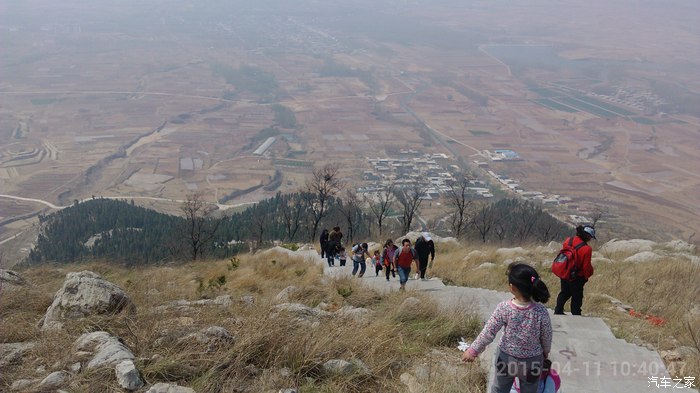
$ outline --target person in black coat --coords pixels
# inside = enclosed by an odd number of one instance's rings
[[[327,229],[323,229],[323,230],[320,236],[321,255],[321,259],[325,257],[326,249],[328,245],[329,239],[329,232]]]
[[[419,267],[420,275],[421,280],[426,280],[425,275],[428,265],[428,259],[430,256],[430,262],[434,261],[435,253],[435,248],[433,240],[428,232],[423,232],[420,237],[416,241],[414,247],[416,251],[419,263]]]

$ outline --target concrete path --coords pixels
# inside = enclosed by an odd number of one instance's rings
[[[562,379],[561,393],[626,393],[657,392],[664,389],[663,384],[658,387],[650,380],[669,381],[671,390],[675,384],[658,353],[616,338],[601,318],[553,315],[550,310],[554,334],[550,358]],[[477,288],[445,286],[440,279],[434,278],[427,281],[410,279],[406,286],[408,296],[412,292],[424,292],[429,294],[444,308],[462,307],[467,311],[474,310],[486,321],[499,302],[512,298],[510,293]],[[387,282],[384,276],[375,277],[374,269],[368,268],[364,278],[354,278],[360,283],[384,293],[398,291],[399,287],[398,277]],[[296,254],[301,254],[311,261],[322,264],[326,275],[334,277],[351,276],[352,264],[348,259],[349,267],[328,267],[325,261],[314,251],[300,251]],[[493,375],[493,355],[498,339],[480,356],[481,362]],[[685,388],[678,391],[688,393],[698,393],[696,389]],[[456,349],[455,358],[461,355]],[[489,387],[492,380],[492,374],[489,379]]]

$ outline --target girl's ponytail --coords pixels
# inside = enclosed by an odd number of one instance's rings
[[[543,303],[547,303],[550,297],[550,294],[548,288],[544,282],[537,276],[533,283],[532,299],[538,302]]]
[[[533,267],[523,263],[512,263],[508,269],[508,277],[509,283],[513,284],[520,292],[521,294],[527,298],[538,302],[545,303],[549,300],[550,294],[546,285],[541,279],[539,275]]]

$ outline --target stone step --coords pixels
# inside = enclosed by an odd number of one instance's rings
[[[550,358],[562,379],[562,387],[560,393],[634,393],[657,392],[664,387],[658,387],[648,379],[655,376],[659,382],[662,378],[671,379],[658,353],[630,343],[616,337],[602,319],[590,317],[551,315],[554,334]],[[407,292],[419,291],[431,294],[441,307],[449,308],[457,307],[478,313],[484,321],[489,317],[499,302],[513,298],[510,293],[486,289],[449,286],[445,286],[440,279],[424,281],[410,280],[407,284]],[[392,278],[388,284],[383,276],[376,277],[372,274],[356,280],[383,293],[399,290],[398,278]],[[326,276],[343,277],[350,275],[352,267],[328,267],[314,251],[304,254],[307,260],[323,264]],[[480,357],[480,363],[489,369],[488,392],[493,379],[493,355],[500,338],[500,334]],[[699,393],[694,389],[682,389],[686,393]]]

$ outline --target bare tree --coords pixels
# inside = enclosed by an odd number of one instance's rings
[[[366,201],[368,204],[372,215],[376,218],[379,232],[379,238],[382,238],[383,232],[384,220],[389,211],[390,208],[395,199],[394,193],[395,189],[395,185],[391,182],[382,190],[376,193],[376,198],[370,197],[366,197]]]
[[[477,208],[473,217],[472,221],[473,225],[477,230],[483,242],[485,243],[486,239],[492,228],[496,222],[496,216],[495,211],[489,203],[483,202]]]
[[[421,186],[417,184],[407,188],[400,188],[396,189],[395,194],[397,201],[402,207],[402,214],[401,219],[402,233],[407,233],[410,231],[412,222],[420,207],[422,200],[421,198],[424,194]]]
[[[596,205],[593,210],[591,214],[591,226],[595,227],[596,225],[601,219],[609,214],[609,207],[605,206]]]
[[[326,164],[323,168],[313,170],[313,177],[306,184],[306,192],[308,195],[306,199],[307,204],[312,216],[310,239],[313,242],[316,237],[319,223],[327,214],[329,199],[335,196],[339,191],[342,186],[338,173],[339,167],[334,164]]]
[[[212,219],[211,214],[215,209],[214,206],[203,201],[203,194],[199,192],[187,196],[181,207],[186,219],[182,235],[187,245],[191,260],[196,260],[204,255],[207,247],[211,242],[219,226],[220,220]]]
[[[515,231],[518,236],[520,243],[524,242],[532,233],[537,219],[542,212],[541,209],[530,202],[526,202],[522,204],[514,211],[512,215],[514,219],[515,227]]]
[[[450,207],[450,225],[452,230],[455,234],[455,237],[459,239],[463,233],[469,221],[468,211],[473,201],[469,197],[469,193],[468,189],[469,183],[469,179],[465,177],[460,177],[457,182],[451,185],[447,195],[448,204]]]
[[[286,233],[286,237],[288,241],[293,241],[300,227],[302,220],[304,219],[305,207],[302,202],[302,198],[298,194],[286,197],[281,197],[279,208]]]
[[[356,193],[352,190],[347,190],[345,195],[340,204],[340,210],[344,218],[345,217],[348,228],[347,233],[348,240],[352,243],[353,241],[354,231],[359,221],[359,217],[361,214],[359,201]]]

